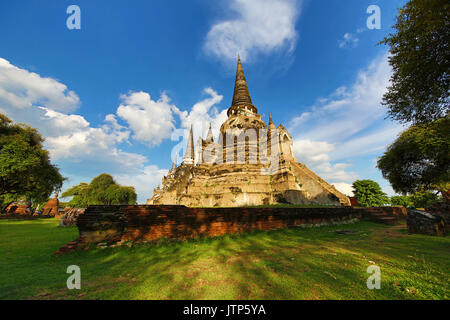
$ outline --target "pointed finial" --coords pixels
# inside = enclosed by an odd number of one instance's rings
[[[274,123],[273,122],[272,117],[270,111],[269,113],[269,130],[274,130],[276,128]]]
[[[186,164],[194,164],[194,158],[195,156],[194,151],[193,132],[193,126],[191,123],[191,125],[186,152],[183,158],[183,163]]]
[[[209,129],[207,136],[206,141],[214,142],[214,139],[212,131],[212,126],[210,122]]]
[[[238,56],[238,60],[236,73],[234,93],[233,92],[232,106],[238,106],[243,105],[248,106],[252,106],[252,100],[251,100],[248,87],[239,55]]]

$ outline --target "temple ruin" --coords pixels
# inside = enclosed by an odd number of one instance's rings
[[[349,206],[351,200],[305,166],[297,161],[292,150],[293,141],[291,136],[283,125],[276,127],[270,115],[268,125],[263,120],[256,107],[252,102],[240,58],[238,60],[234,92],[231,106],[227,111],[228,119],[221,125],[219,139],[215,143],[211,125],[206,139],[200,138],[194,150],[193,128],[191,127],[186,150],[181,165],[177,166],[176,159],[167,175],[162,180],[161,186],[154,190],[152,198],[147,200],[147,204],[166,205],[184,205],[190,207],[227,207],[269,205],[282,203],[297,204],[320,204],[324,205]]]

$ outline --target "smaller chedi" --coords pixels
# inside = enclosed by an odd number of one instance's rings
[[[56,193],[54,197],[55,198],[50,199],[44,206],[42,212],[43,215],[50,215],[54,216],[59,215],[59,204],[58,193]]]
[[[270,115],[268,125],[263,120],[256,107],[252,102],[241,62],[238,58],[234,92],[231,106],[227,111],[228,119],[221,125],[218,142],[215,142],[211,126],[205,139],[200,138],[194,149],[193,129],[191,125],[186,151],[181,164],[177,167],[176,158],[167,176],[162,179],[161,186],[154,190],[152,198],[147,200],[147,204],[164,205],[179,205],[209,207],[228,207],[258,205],[268,205],[282,203],[299,204],[350,205],[350,199],[295,159],[292,149],[293,141],[291,136],[283,125],[276,127]]]

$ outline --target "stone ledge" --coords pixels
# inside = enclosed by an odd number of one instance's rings
[[[291,227],[309,227],[339,224],[353,222],[365,218],[374,210],[378,212],[385,210],[385,215],[398,211],[388,207],[384,208],[325,207],[309,208],[252,208],[248,207],[228,208],[191,208],[183,206],[169,205],[136,205],[132,206],[90,206],[78,220],[77,225],[82,241],[77,240],[61,248],[58,252],[66,252],[87,247],[91,244],[105,243],[109,246],[131,243],[144,243],[163,239],[183,240],[188,238],[207,237],[214,237],[226,234],[233,234],[255,230],[272,230]]]
[[[408,232],[412,234],[423,234],[437,236],[445,236],[446,232],[446,228],[444,219],[440,216],[435,214],[414,209],[408,209],[408,214],[406,219],[408,228]]]

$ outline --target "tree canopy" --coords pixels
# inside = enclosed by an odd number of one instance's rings
[[[389,203],[389,199],[385,193],[382,190],[378,183],[372,180],[356,180],[352,186],[354,195],[360,205],[364,207],[383,206]]]
[[[413,202],[410,196],[404,195],[398,195],[396,196],[392,196],[390,199],[391,205],[396,206],[402,206],[406,208],[413,206]]]
[[[412,202],[414,207],[419,208],[426,208],[430,206],[435,202],[439,200],[438,196],[434,193],[429,191],[425,191],[421,190],[414,193],[410,195],[411,202]]]
[[[425,208],[431,206],[435,202],[440,200],[436,193],[429,191],[420,190],[416,192],[409,195],[402,195],[392,196],[390,199],[392,205],[397,206],[402,206],[406,208],[410,207],[421,208]]]
[[[59,173],[59,169],[50,162],[48,151],[43,149],[42,144],[44,140],[37,130],[25,124],[14,124],[5,114],[0,114],[0,202],[17,200],[23,198],[30,200],[41,201],[47,200],[52,193],[61,189],[64,180],[63,176]]]
[[[86,207],[90,205],[107,205],[130,204],[136,204],[137,197],[134,187],[121,186],[115,182],[111,175],[104,173],[94,178],[90,183],[81,183],[66,190],[62,195],[63,198],[72,197],[72,199],[68,204],[69,206],[76,207]]]
[[[383,104],[388,107],[388,113],[391,118],[400,122],[417,124],[434,121],[449,114],[450,74],[450,2],[446,0],[411,0],[400,9],[396,24],[394,25],[395,33],[391,34],[381,42],[390,46],[390,54],[389,61],[393,69],[391,84],[383,98]]]
[[[383,177],[389,181],[395,191],[403,194],[416,192],[424,189],[433,190],[449,189],[447,184],[450,179],[450,118],[446,117],[428,124],[413,126],[402,133],[393,144],[389,146],[383,156],[378,159],[377,167],[381,170]]]

